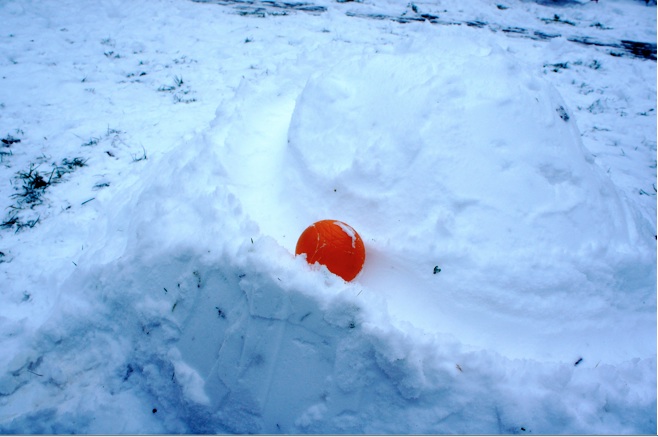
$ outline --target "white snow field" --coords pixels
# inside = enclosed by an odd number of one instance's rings
[[[0,430],[4,434],[249,434],[655,434],[656,426],[656,5],[636,0],[382,1],[282,3],[274,1],[190,0],[2,0],[0,8]],[[349,283],[293,254],[297,238],[308,225],[323,218],[345,221],[360,233],[368,253],[362,273]]]

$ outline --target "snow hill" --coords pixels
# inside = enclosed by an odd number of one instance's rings
[[[263,433],[268,434],[635,434],[656,433],[656,7],[639,0],[462,2],[322,1],[315,2],[158,0],[143,4],[122,0],[104,2],[7,0],[0,5],[0,137],[0,275],[0,432],[27,434]],[[360,233],[367,251],[363,272],[350,283],[293,255],[297,238],[308,225],[323,218],[346,221]]]

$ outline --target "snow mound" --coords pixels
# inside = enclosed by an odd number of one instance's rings
[[[289,150],[298,182],[299,204],[322,208],[330,187],[343,194],[333,201],[346,211],[362,211],[367,233],[381,240],[395,241],[397,248],[440,259],[450,252],[468,256],[483,269],[509,274],[523,268],[538,269],[553,267],[558,256],[570,263],[575,259],[598,258],[628,250],[635,245],[636,229],[616,191],[584,149],[572,115],[552,85],[526,72],[517,61],[499,50],[471,47],[471,51],[445,49],[428,53],[400,54],[379,54],[347,60],[310,79],[294,108],[289,135]]]
[[[655,257],[645,236],[652,232],[650,224],[633,214],[618,191],[585,150],[572,113],[553,86],[524,67],[523,63],[496,46],[447,40],[433,47],[349,58],[311,77],[298,99],[290,123],[286,161],[290,171],[285,190],[292,191],[290,210],[315,210],[318,215],[346,217],[367,240],[367,249],[389,264],[400,266],[406,258],[408,271],[420,268],[428,274],[436,263],[442,268],[441,296],[428,303],[426,295],[415,306],[403,301],[417,296],[394,297],[401,290],[387,293],[400,306],[411,306],[415,320],[431,306],[441,318],[449,319],[457,305],[475,312],[545,320],[547,330],[562,316],[561,305],[553,305],[557,299],[570,304],[583,317],[621,303],[633,292],[639,300],[653,295],[651,280],[640,286],[629,287],[626,281],[631,271],[652,277]],[[362,283],[385,289],[393,278],[384,271],[369,274],[367,265]],[[443,322],[429,321],[419,326],[442,330],[453,330]],[[415,285],[425,289],[437,289],[436,282]]]

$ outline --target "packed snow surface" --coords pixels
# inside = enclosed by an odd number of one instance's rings
[[[362,434],[628,434],[656,432],[656,61],[621,49],[620,40],[655,44],[656,7],[636,0],[463,2],[339,2],[295,3],[167,0],[57,1],[6,0],[0,3],[0,159],[0,275],[0,433],[173,433]],[[297,238],[307,226],[322,219],[339,219],[347,235],[363,237],[367,254],[362,273],[350,283],[293,255]],[[579,44],[585,36],[606,44]]]

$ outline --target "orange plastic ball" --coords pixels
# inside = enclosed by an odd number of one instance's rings
[[[326,266],[329,271],[341,277],[346,281],[350,281],[356,277],[361,270],[365,261],[365,248],[362,240],[358,233],[350,226],[338,220],[323,220],[315,223],[304,230],[297,243],[295,251],[296,255],[306,254],[306,259],[309,264],[319,263]]]

